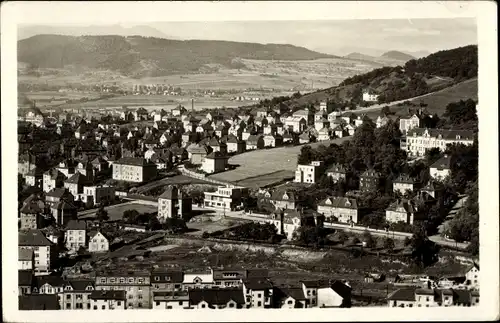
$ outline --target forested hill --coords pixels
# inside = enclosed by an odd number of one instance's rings
[[[39,35],[18,41],[18,61],[30,64],[35,67],[54,68],[62,68],[68,65],[93,68],[113,70],[129,76],[153,75],[157,76],[182,73],[196,72],[208,64],[217,64],[231,68],[239,68],[244,66],[237,59],[280,60],[305,60],[334,57],[335,56],[315,52],[302,47],[284,44],[266,44],[203,40],[174,40],[150,37],[132,36],[75,36],[53,35]]]
[[[402,66],[377,68],[367,73],[353,76],[346,79],[337,86],[312,93],[291,100],[286,103],[294,107],[323,100],[330,100],[346,104],[356,105],[365,103],[361,102],[362,91],[367,90],[379,94],[379,103],[384,103],[407,99],[446,88],[463,81],[478,77],[478,63],[477,44],[454,49],[440,51],[423,58],[410,60]]]

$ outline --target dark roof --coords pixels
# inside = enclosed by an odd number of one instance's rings
[[[267,278],[269,275],[269,271],[268,269],[260,268],[257,268],[253,269],[248,269],[247,272],[247,279],[260,278]]]
[[[42,176],[43,174],[43,170],[41,168],[37,167],[36,167],[32,169],[25,175],[28,176]]]
[[[46,197],[53,197],[60,198],[64,196],[66,194],[72,194],[65,188],[54,188],[46,194]]]
[[[74,174],[65,181],[65,183],[83,185],[89,183],[89,181],[87,177],[79,172],[77,172]]]
[[[34,276],[31,270],[18,270],[18,285],[21,286],[32,286],[34,278]]]
[[[183,281],[183,272],[179,270],[165,270],[159,269],[153,271],[151,277],[152,275],[151,282],[154,283],[182,283]],[[158,279],[155,278],[158,277]]]
[[[64,178],[65,178],[64,174],[62,173],[58,170],[54,168],[45,172],[44,175],[49,175],[51,179]]]
[[[443,169],[450,169],[451,167],[451,159],[449,155],[446,155],[444,156],[435,162],[429,167],[432,168],[436,168],[440,170]]]
[[[207,154],[208,152],[207,146],[198,144],[192,143],[194,144],[189,145],[186,150],[190,153],[193,154]]]
[[[454,303],[457,304],[470,304],[471,302],[471,295],[470,291],[466,290],[460,290],[456,289],[458,290],[453,290],[454,296]]]
[[[422,295],[434,295],[434,291],[431,289],[420,288],[415,290],[415,294]]]
[[[238,269],[233,270],[229,269],[222,270],[214,269],[213,272],[213,279],[216,280],[221,280],[228,279],[232,280],[237,279],[246,279],[247,275],[247,271],[246,270]],[[231,275],[230,277],[224,276],[228,274],[232,274]]]
[[[65,286],[66,282],[61,276],[53,275],[47,275],[43,276],[36,276],[35,280],[36,282],[36,286],[39,288],[45,284],[48,284],[53,287],[60,287]]]
[[[29,201],[27,204],[26,202],[22,208],[21,207],[20,213],[27,214],[33,214],[42,213],[44,208],[40,207],[44,204],[40,205],[37,201]]]
[[[58,202],[52,206],[51,205],[51,209],[64,210],[75,210],[76,208],[74,205],[64,200]]]
[[[206,158],[213,159],[227,159],[227,156],[220,152],[213,151],[215,152],[212,152],[206,156]]]
[[[95,290],[90,294],[89,298],[91,299],[110,300],[121,300],[125,301],[126,299],[126,291],[122,290]]]
[[[305,285],[306,288],[324,288],[330,286],[330,282],[327,280],[311,280],[309,281],[301,281],[301,283]]]
[[[148,166],[155,165],[143,158],[131,157],[124,157],[114,163],[119,164],[135,166]]]
[[[19,305],[19,310],[59,310],[59,304],[58,295],[39,294],[32,294],[30,295],[23,295],[18,297]]]
[[[66,230],[86,230],[86,223],[85,221],[71,220],[67,223],[66,228]]]
[[[271,200],[280,201],[287,201],[294,202],[296,201],[296,197],[294,192],[293,191],[281,190],[276,190],[272,192],[271,196]],[[284,199],[285,195],[289,198],[288,199]]]
[[[401,174],[397,179],[392,182],[395,183],[401,183],[414,184],[415,182],[409,175],[405,174]]]
[[[322,201],[317,205],[339,208],[358,209],[357,203],[356,199],[344,197],[328,197]]]
[[[194,289],[189,291],[189,299],[190,303],[194,304],[198,304],[203,301],[205,301],[209,304],[216,305],[223,305],[227,304],[231,299],[238,304],[241,305],[245,304],[244,296],[242,289],[232,289],[226,288],[224,289]]]
[[[327,173],[333,173],[333,172],[345,174],[346,172],[346,171],[345,167],[339,164],[333,164],[332,166],[328,168]]]
[[[170,200],[178,198],[179,189],[175,186],[169,186],[159,197],[159,199],[170,199]]]
[[[376,171],[372,169],[369,169],[362,173],[361,177],[366,177],[379,178],[381,174]]]
[[[388,300],[405,301],[415,301],[415,289],[406,288],[404,289],[399,289],[393,292],[388,296]]]
[[[275,297],[276,297],[282,301],[287,298],[291,297],[296,300],[306,300],[306,298],[304,294],[303,289],[298,287],[277,287],[274,293]]]
[[[33,259],[33,254],[34,254],[33,250],[29,249],[20,249],[18,252],[18,260],[21,261],[32,261]]]
[[[397,209],[401,207],[408,213],[413,213],[417,210],[416,209],[412,203],[413,202],[411,202],[407,200],[399,200],[390,204],[388,208],[386,210],[392,211],[396,211]]]
[[[243,282],[247,289],[254,290],[260,290],[269,289],[273,287],[273,284],[266,278],[255,278],[251,279],[247,279]]]
[[[54,244],[46,238],[40,230],[28,230],[26,231],[19,231],[18,236],[18,245],[21,246],[50,246]]]
[[[92,280],[68,280],[67,282],[72,286],[73,290],[78,291],[82,291],[86,290],[87,287],[90,286],[94,287],[94,281]]]
[[[417,136],[421,136],[427,133],[431,137],[436,138],[439,136],[446,140],[473,140],[474,135],[473,131],[463,130],[458,130],[436,129],[414,128],[408,131],[407,137],[414,136],[414,134]]]

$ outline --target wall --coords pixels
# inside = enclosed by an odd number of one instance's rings
[[[317,291],[317,305],[318,307],[327,306],[333,306],[338,307],[342,305],[343,299],[343,298],[330,288],[319,288]]]

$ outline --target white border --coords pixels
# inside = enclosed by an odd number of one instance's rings
[[[475,2],[420,2],[413,1],[379,2],[245,2],[64,2],[6,2],[1,5],[1,49],[2,95],[1,99],[2,157],[2,264],[13,264],[2,266],[3,276],[2,296],[5,322],[70,322],[197,321],[218,322],[241,321],[255,322],[260,321],[359,321],[382,320],[388,321],[433,320],[459,321],[472,320],[492,320],[498,317],[499,310],[498,223],[498,121],[497,75],[496,12],[496,2],[479,1]],[[458,17],[476,17],[478,24],[479,64],[479,92],[480,108],[479,114],[480,136],[479,180],[481,258],[481,305],[476,308],[433,308],[429,309],[369,308],[286,310],[230,310],[218,311],[180,310],[156,311],[136,310],[105,312],[83,311],[18,311],[16,261],[17,252],[16,215],[17,200],[16,185],[17,151],[16,136],[17,100],[16,27],[19,23],[42,24],[96,24],[108,24],[124,22],[192,21],[294,20],[451,18]]]

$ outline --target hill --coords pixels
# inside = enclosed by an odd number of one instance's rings
[[[357,52],[353,52],[343,57],[350,59],[362,60],[375,61],[376,58],[373,56],[368,55]]]
[[[200,40],[176,40],[136,36],[80,36],[48,35],[39,35],[18,41],[18,61],[26,63],[39,68],[64,68],[69,66],[116,71],[126,76],[138,77],[147,76],[159,76],[197,72],[210,64],[217,64],[229,68],[239,68],[245,66],[237,59],[274,60],[311,60],[323,58],[334,58],[335,56],[315,52],[304,48],[291,45],[246,43],[239,42]]]
[[[363,89],[368,89],[379,94],[379,103],[384,103],[407,99],[443,89],[458,83],[477,77],[478,67],[477,44],[449,50],[440,51],[423,58],[410,60],[402,66],[391,67],[387,66],[375,69],[367,73],[347,78],[337,86],[307,94],[299,98],[286,101],[290,106],[295,107],[307,104],[312,104],[322,100],[329,100],[345,104],[350,103],[355,106],[361,104],[361,97]]]
[[[415,57],[405,53],[398,51],[389,51],[381,55],[382,58],[386,58],[396,60],[405,61],[405,62],[410,60],[415,59]]]

